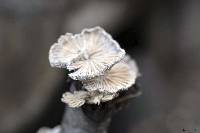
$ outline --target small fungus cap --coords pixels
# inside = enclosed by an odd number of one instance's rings
[[[110,71],[108,71],[103,75],[89,80],[83,81],[82,80],[84,88],[89,91],[93,91],[98,90],[99,92],[110,93],[117,93],[118,91],[127,89],[133,85],[134,84],[135,84],[136,79],[139,75],[138,67],[137,66],[134,60],[133,60],[128,56],[126,56],[123,60],[112,67]]]
[[[105,31],[102,28],[98,27],[93,27],[95,28],[88,29],[84,29],[80,34],[76,34],[74,35],[70,33],[68,33],[62,36],[58,39],[58,42],[52,45],[49,52],[49,60],[52,67],[55,67],[66,68],[71,71],[72,70],[74,71],[68,75],[75,80],[85,80],[90,79],[97,76],[102,75],[115,64],[124,58],[125,52],[124,50],[120,48],[119,44]]]
[[[70,92],[65,92],[62,97],[61,101],[65,103],[70,107],[75,108],[77,108],[81,106],[86,103],[93,104],[100,104],[102,102],[106,102],[111,100],[118,96],[118,94],[114,94],[110,93],[111,94],[105,93],[104,93],[97,91],[90,91],[92,92],[84,91],[76,91],[72,93]]]
[[[76,91],[73,93],[67,92],[63,94],[61,101],[67,104],[68,104],[68,106],[73,108],[82,106],[85,102],[85,100],[88,96],[88,93],[85,91]]]

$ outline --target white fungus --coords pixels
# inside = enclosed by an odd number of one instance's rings
[[[67,68],[68,70],[72,70],[75,71],[69,74],[69,75],[72,79],[77,80],[84,80],[92,78],[101,75],[103,75],[105,71],[112,67],[112,66],[118,62],[123,58],[125,54],[124,50],[120,48],[119,44],[106,32],[101,28],[99,27],[89,29],[85,29],[79,34],[72,35],[71,33],[66,33],[68,34],[63,35],[59,38],[57,43],[56,43],[50,48],[49,55],[49,60],[52,67],[56,67]]]
[[[57,43],[53,44],[50,49],[49,54],[49,60],[52,67],[66,68],[71,72],[68,76],[75,80],[80,80],[84,86],[81,90],[72,92],[65,92],[62,97],[61,101],[65,103],[70,107],[74,108],[79,107],[86,103],[93,104],[99,104],[102,102],[106,102],[111,100],[118,96],[120,91],[125,90],[131,87],[135,83],[136,79],[139,75],[139,71],[135,61],[131,59],[127,54],[125,57],[125,52],[113,38],[106,32],[102,28],[96,27],[89,29],[85,29],[79,34],[75,34],[67,33],[59,38]]]
[[[85,100],[88,96],[88,93],[85,91],[76,91],[73,93],[67,92],[63,94],[61,101],[68,104],[68,106],[73,108],[82,106],[85,102]]]
[[[100,104],[100,102],[104,102],[109,101],[116,97],[119,94],[112,94],[104,93],[97,91],[90,91],[92,92],[84,91],[75,91],[74,93],[66,92],[64,93],[62,98],[61,101],[67,104],[68,104],[69,107],[76,108],[81,106],[85,103],[96,104]]]
[[[115,93],[121,90],[123,90],[127,89],[133,85],[134,84],[135,84],[136,79],[139,75],[138,67],[137,66],[134,60],[133,60],[128,56],[126,56],[123,60],[112,67],[110,71],[108,71],[103,75],[99,76],[95,78],[83,81],[82,80],[84,88],[88,90],[89,91],[93,91],[97,90],[101,92],[108,93]]]

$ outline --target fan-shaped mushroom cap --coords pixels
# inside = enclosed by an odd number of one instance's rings
[[[49,59],[51,66],[56,67],[62,67],[66,68],[70,70],[74,70],[75,72],[70,73],[69,75],[72,79],[77,80],[83,80],[90,79],[97,76],[105,74],[103,73],[110,68],[124,57],[125,53],[125,51],[124,50],[120,48],[119,44],[106,32],[101,28],[100,27],[96,27],[94,28],[89,29],[85,29],[79,34],[77,34],[73,35],[68,33],[65,35],[60,37],[57,43],[56,43],[50,48],[49,55]]]
[[[93,91],[97,90],[101,92],[110,93],[115,93],[121,90],[127,89],[133,85],[134,84],[135,84],[136,79],[139,75],[138,67],[137,66],[134,60],[131,60],[129,56],[126,56],[123,60],[112,67],[111,70],[106,72],[105,75],[100,76],[89,80],[83,81],[82,80],[84,88],[88,90],[89,91]]]
[[[62,102],[67,103],[69,107],[73,107],[73,108],[82,106],[85,102],[86,97],[88,97],[88,92],[84,91],[76,91],[73,93],[67,92],[63,94],[63,96],[61,100]]]
[[[49,51],[49,61],[51,66],[53,67],[66,68],[72,62],[80,56],[79,51],[81,48],[80,44],[78,43],[79,39],[80,38],[76,37],[78,39],[74,39],[75,37],[70,33],[66,33],[66,34],[61,36],[58,40],[58,42],[52,45]]]

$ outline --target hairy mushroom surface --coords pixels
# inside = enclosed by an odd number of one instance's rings
[[[118,91],[127,89],[133,85],[134,84],[135,84],[136,79],[139,75],[138,67],[137,66],[134,60],[133,60],[128,56],[126,56],[123,60],[112,67],[111,70],[107,71],[104,75],[99,76],[95,78],[83,81],[82,80],[84,88],[89,91],[93,91],[98,90],[99,92],[110,93],[117,93]]]
[[[88,92],[84,91],[75,91],[74,93],[66,92],[63,94],[61,101],[67,104],[68,104],[68,106],[73,108],[82,106],[86,101],[86,98],[89,97],[88,94]]]
[[[75,80],[86,80],[101,75],[103,75],[105,71],[109,69],[123,58],[125,54],[124,50],[120,48],[119,44],[106,32],[101,28],[99,27],[93,27],[95,28],[88,29],[84,29],[80,34],[76,34],[74,35],[70,33],[63,35],[59,38],[57,43],[56,43],[50,48],[49,55],[49,59],[51,66],[56,67],[66,68],[69,70],[73,70],[73,72],[69,74],[70,77]]]
[[[90,91],[92,92],[84,91],[76,91],[72,93],[70,92],[65,92],[62,97],[61,101],[65,103],[70,107],[75,108],[79,107],[86,103],[93,104],[100,104],[101,102],[105,102],[109,101],[118,96],[118,94],[112,94],[104,93],[97,91]]]

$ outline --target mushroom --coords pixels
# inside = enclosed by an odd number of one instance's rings
[[[74,71],[68,75],[75,80],[84,80],[91,79],[97,76],[102,75],[115,64],[121,60],[122,60],[125,54],[124,50],[120,48],[119,44],[105,31],[102,28],[98,27],[93,27],[95,28],[88,29],[84,29],[80,34],[76,34],[74,35],[70,33],[66,33],[66,34],[61,36],[58,40],[58,42],[52,45],[49,52],[49,60],[52,67],[55,67],[66,68],[71,71],[72,70]]]
[[[85,102],[85,100],[88,96],[89,98],[88,92],[84,91],[76,91],[73,93],[67,92],[63,94],[61,101],[67,104],[68,104],[68,106],[73,108],[82,106]]]
[[[83,85],[84,88],[89,91],[94,91],[98,90],[99,92],[110,93],[117,93],[118,91],[127,89],[133,85],[134,83],[135,85],[136,78],[140,75],[138,69],[138,68],[134,60],[132,60],[129,56],[125,56],[125,58],[120,62],[115,65],[108,71],[104,74],[92,79],[82,81]]]
[[[131,59],[127,54],[125,57],[125,52],[113,38],[105,31],[99,27],[95,27],[90,29],[85,29],[79,34],[75,34],[67,33],[59,38],[57,43],[51,46],[49,53],[49,60],[52,67],[66,68],[70,71],[73,71],[69,75],[72,79],[76,80],[80,80],[83,84],[83,88],[79,91],[69,92],[64,93],[61,101],[65,103],[70,107],[79,107],[86,103],[93,104],[100,104],[100,102],[104,102],[109,101],[118,96],[119,91],[127,89],[132,86],[135,82],[137,77],[139,76],[139,72],[135,61]]]
[[[61,101],[65,103],[70,107],[75,108],[82,106],[84,103],[95,104],[100,104],[100,102],[104,102],[109,101],[118,96],[117,94],[112,94],[104,93],[97,91],[90,91],[92,92],[84,91],[74,91],[73,93],[69,92],[66,92],[64,93],[62,98]]]

